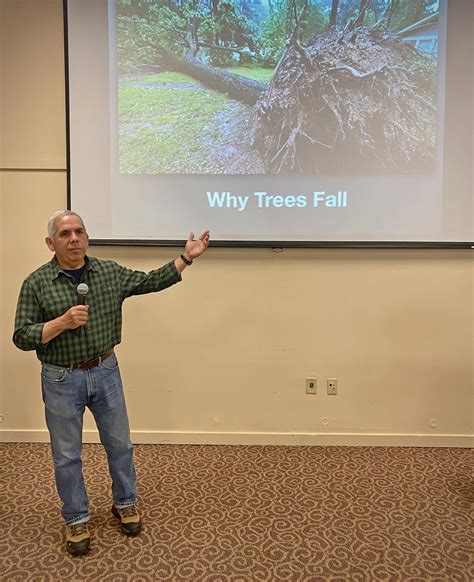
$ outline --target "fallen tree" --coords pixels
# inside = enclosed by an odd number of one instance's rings
[[[262,92],[266,90],[266,85],[257,81],[238,75],[229,72],[224,69],[213,67],[203,62],[194,56],[196,50],[189,50],[184,57],[180,58],[162,48],[159,49],[160,60],[160,64],[175,71],[185,73],[202,82],[208,87],[217,91],[226,93],[233,98],[250,105],[255,105]]]
[[[188,48],[185,56],[179,57],[162,48],[159,49],[160,65],[190,75],[210,88],[227,94],[233,98],[255,107],[256,112],[252,143],[259,151],[267,173],[286,173],[315,174],[323,172],[376,172],[397,168],[405,171],[418,170],[434,160],[436,137],[435,85],[432,79],[422,84],[420,72],[433,71],[434,65],[428,58],[395,35],[384,29],[382,20],[373,28],[360,26],[367,3],[362,1],[360,14],[339,31],[334,25],[325,33],[314,37],[309,43],[303,44],[300,39],[308,6],[305,2],[282,56],[268,85],[229,72],[224,69],[211,66],[196,56],[206,44],[188,37]],[[221,50],[233,50],[231,46]]]

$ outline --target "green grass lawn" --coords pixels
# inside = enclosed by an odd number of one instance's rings
[[[264,83],[268,83],[274,73],[274,69],[259,67],[232,67],[225,69],[230,72],[236,74]]]
[[[124,86],[120,87],[119,106],[120,144],[120,169],[126,173],[152,173],[185,171],[188,165],[188,158],[192,157],[203,148],[201,135],[204,127],[210,122],[215,113],[223,107],[227,100],[226,96],[217,92],[203,91],[199,89],[177,89],[174,81],[173,87],[160,86],[154,87]],[[200,168],[193,169],[198,172]]]
[[[202,135],[211,135],[218,141],[220,128],[212,123],[214,116],[230,101],[225,94],[192,86],[198,82],[190,76],[173,71],[130,78],[119,85],[120,170],[125,173],[206,172],[206,153]],[[234,73],[266,83],[273,74],[273,70],[253,67],[234,67],[228,70]],[[139,83],[152,83],[156,86],[140,86]]]

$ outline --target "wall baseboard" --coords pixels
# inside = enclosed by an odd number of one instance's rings
[[[296,433],[223,432],[160,431],[132,431],[132,441],[136,444],[184,444],[203,445],[207,444],[218,445],[271,445],[294,446],[383,446],[406,447],[446,447],[471,448],[474,444],[474,435],[464,434],[406,434],[384,433]],[[0,442],[49,442],[49,435],[47,430],[6,430],[0,430]],[[99,443],[100,439],[97,431],[85,429],[83,437],[84,443]]]

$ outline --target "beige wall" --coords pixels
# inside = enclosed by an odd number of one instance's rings
[[[472,281],[471,251],[463,250],[286,250],[280,254],[264,249],[212,249],[184,273],[184,282],[160,294],[133,298],[124,305],[124,343],[118,349],[134,441],[143,442],[447,445],[472,445],[473,422]],[[1,79],[0,166],[17,170],[0,172],[0,316],[2,323],[0,330],[0,440],[46,440],[39,377],[39,366],[34,353],[22,353],[10,343],[18,288],[26,275],[51,257],[44,243],[45,224],[52,211],[66,206],[65,135],[62,10],[61,0],[0,0]],[[113,259],[134,268],[149,270],[176,256],[180,249],[96,247],[89,254]],[[319,377],[318,395],[305,395],[305,376]],[[339,395],[330,397],[325,394],[326,377],[338,377]],[[86,440],[96,439],[91,416],[86,417]]]

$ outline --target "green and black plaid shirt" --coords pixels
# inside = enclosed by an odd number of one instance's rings
[[[146,273],[125,268],[112,261],[86,257],[86,269],[81,280],[89,286],[86,302],[90,305],[88,323],[74,330],[67,330],[46,344],[41,343],[43,324],[60,316],[77,303],[77,286],[72,277],[62,271],[55,257],[51,261],[30,274],[23,283],[18,300],[13,340],[16,346],[23,350],[36,350],[38,358],[43,362],[58,365],[65,365],[90,359],[108,351],[121,341],[122,304],[126,297],[160,291],[182,280],[173,261],[156,270]]]

